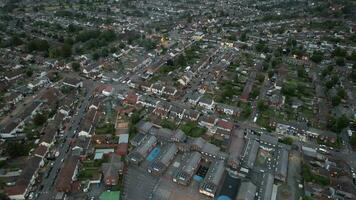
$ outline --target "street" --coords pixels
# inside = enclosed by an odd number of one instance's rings
[[[63,163],[62,160],[67,158],[71,153],[71,150],[67,151],[67,149],[71,147],[70,146],[69,142],[72,137],[74,137],[77,132],[80,123],[84,115],[85,115],[86,109],[90,101],[90,98],[95,87],[93,87],[93,83],[89,82],[88,81],[87,91],[86,95],[83,100],[79,107],[78,115],[74,115],[71,120],[70,123],[70,127],[71,127],[64,135],[66,136],[66,140],[62,148],[59,149],[59,155],[54,162],[52,169],[49,174],[47,178],[43,177],[42,183],[39,185],[43,185],[43,187],[41,191],[37,191],[35,192],[39,195],[37,199],[40,200],[47,200],[52,198],[56,195],[55,186],[56,180]]]

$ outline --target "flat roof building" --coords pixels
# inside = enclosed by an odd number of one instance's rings
[[[249,140],[245,153],[248,155],[244,155],[244,166],[248,167],[250,169],[254,167],[255,161],[257,156],[258,150],[260,146],[259,142],[253,139],[254,140]]]
[[[160,174],[169,166],[171,162],[174,158],[178,151],[176,144],[167,144],[167,145],[163,151],[163,152],[148,168],[148,172],[155,174]]]
[[[255,198],[257,187],[252,182],[248,181],[246,182],[242,182],[237,195],[236,200],[254,200]]]
[[[149,153],[153,148],[155,145],[156,147],[157,140],[155,136],[151,135],[149,135],[133,152],[129,154],[129,161],[130,161],[135,164],[139,164]]]
[[[199,165],[202,157],[200,153],[198,152],[192,152],[185,160],[185,161],[182,166],[177,172],[175,176],[173,178],[173,182],[184,185],[188,185],[189,184],[192,177],[198,168]]]
[[[238,168],[240,164],[240,160],[245,146],[245,142],[244,135],[243,131],[241,130],[236,129],[233,133],[230,139],[231,142],[229,146],[228,153],[229,151],[228,164],[231,168],[236,169]]]
[[[285,182],[287,177],[288,163],[289,154],[288,150],[284,149],[280,149],[279,152],[276,163],[275,174],[275,179],[280,181]]]
[[[224,161],[220,160],[215,160],[211,165],[204,179],[204,180],[200,186],[199,192],[206,195],[214,198],[219,185],[220,185],[221,180],[222,180],[225,169],[225,166]]]

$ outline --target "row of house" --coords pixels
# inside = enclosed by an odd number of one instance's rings
[[[242,110],[236,107],[235,107],[220,103],[214,102],[214,100],[204,97],[200,94],[195,92],[188,94],[186,100],[188,103],[194,106],[199,106],[207,110],[214,111],[214,109],[217,113],[224,114],[231,116],[239,116]]]
[[[276,123],[276,133],[284,135],[295,135],[304,136],[312,138],[319,139],[324,142],[336,143],[337,139],[337,134],[333,132],[308,127],[305,123],[291,122],[280,122]]]
[[[173,87],[169,86],[164,86],[158,83],[150,84],[152,83],[145,82],[129,81],[129,86],[133,88],[139,88],[144,91],[148,93],[152,93],[160,96],[165,95],[171,96],[175,96],[177,93],[177,89]]]

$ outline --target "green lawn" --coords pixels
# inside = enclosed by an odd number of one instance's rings
[[[202,128],[196,125],[198,124],[192,122],[188,122],[180,126],[180,129],[187,135],[191,137],[196,137],[194,138],[202,136],[207,131],[206,128]]]

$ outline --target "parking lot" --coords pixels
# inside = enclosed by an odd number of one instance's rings
[[[126,200],[134,200],[143,199],[141,200],[148,199],[151,195],[152,191],[158,180],[158,177],[155,177],[148,173],[145,167],[143,167],[147,165],[141,166],[135,166],[131,165],[128,169],[127,173],[124,180],[124,189],[123,193],[122,198]]]

